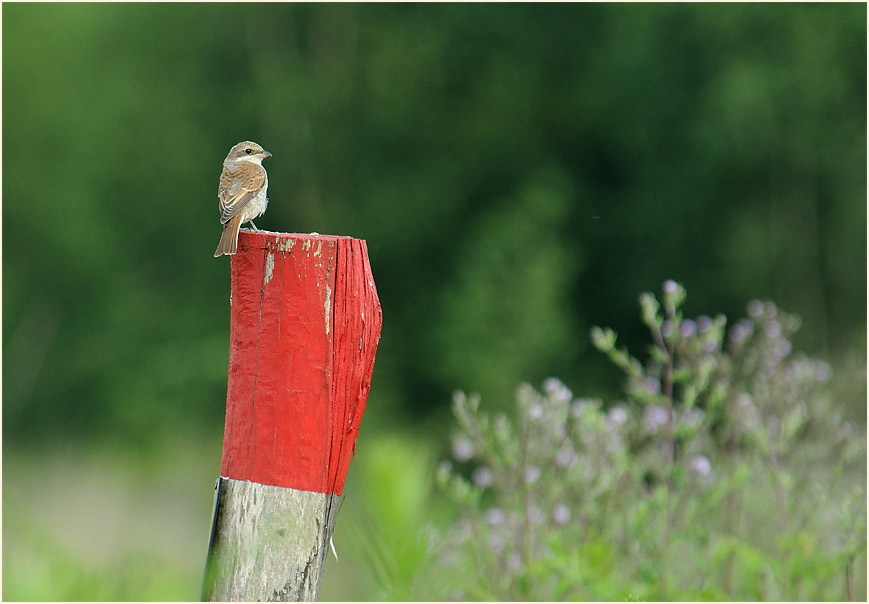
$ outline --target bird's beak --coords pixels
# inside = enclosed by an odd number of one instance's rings
[[[260,155],[261,155],[265,158],[266,157],[271,157],[272,155],[270,152],[263,150]]]

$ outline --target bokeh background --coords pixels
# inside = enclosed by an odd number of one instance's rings
[[[478,391],[490,409],[507,408],[517,383],[559,376],[574,392],[603,397],[616,392],[622,378],[589,343],[590,326],[612,326],[628,345],[643,341],[636,296],[674,278],[688,289],[687,313],[740,317],[751,298],[771,299],[804,320],[793,347],[826,360],[843,375],[866,372],[866,4],[559,4],[555,5],[233,4],[22,4],[2,7],[3,572],[3,599],[189,599],[198,597],[221,447],[228,353],[228,260],[211,257],[220,233],[215,192],[222,160],[233,143],[249,138],[269,149],[269,211],[257,224],[266,230],[350,235],[366,240],[385,320],[370,395],[335,542],[349,554],[328,563],[322,598],[362,600],[380,594],[348,538],[369,511],[424,497],[437,518],[438,493],[419,490],[448,446],[452,391]],[[387,547],[415,530],[420,518],[406,517],[382,537]],[[844,399],[847,415],[865,424],[865,395]],[[390,463],[397,458],[419,479],[407,482]]]

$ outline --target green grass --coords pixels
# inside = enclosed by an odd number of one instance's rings
[[[219,470],[221,435],[216,433],[209,439],[178,440],[151,447],[148,456],[132,453],[104,443],[82,443],[52,450],[7,452],[3,459],[3,599],[9,601],[186,601],[199,599],[211,519],[214,481]],[[330,552],[320,594],[323,601],[413,598],[412,581],[419,568],[427,565],[425,540],[419,528],[429,521],[433,501],[440,501],[433,491],[434,455],[429,444],[405,437],[377,435],[363,431],[358,444],[359,457],[351,465],[334,539],[338,560]],[[375,569],[368,562],[380,560]]]
[[[3,599],[31,601],[76,600],[189,600],[198,598],[209,532],[213,484],[219,461],[219,447],[215,458],[213,444],[175,442],[161,447],[161,456],[137,459],[103,445],[90,444],[45,451],[8,452],[4,455],[3,492]]]
[[[168,443],[159,459],[140,460],[112,458],[101,446],[38,455],[4,455],[3,516],[3,599],[19,601],[188,601],[199,597],[210,521],[213,483],[219,459],[219,434],[216,443]],[[428,600],[452,596],[467,576],[446,571],[430,535],[451,528],[458,512],[434,487],[434,446],[418,438],[363,434],[357,459],[351,464],[343,507],[338,517],[334,541],[340,559],[329,556],[320,595],[323,601]],[[805,536],[788,543],[775,543],[775,509],[768,509],[769,524],[747,526],[771,546],[791,553],[786,566],[770,553],[733,538],[709,539],[710,519],[703,507],[685,510],[695,522],[674,547],[671,565],[684,566],[700,557],[706,560],[709,580],[691,594],[705,600],[729,599],[722,586],[722,574],[728,569],[731,585],[756,586],[755,597],[789,594],[772,590],[775,576],[787,576],[799,594],[826,599],[842,597],[844,559],[815,556],[819,543]],[[549,533],[552,555],[527,568],[527,582],[559,577],[551,587],[553,596],[566,599],[654,600],[662,594],[658,590],[662,570],[657,561],[638,554],[633,567],[645,581],[627,581],[614,537],[588,534],[580,547],[569,533]],[[853,561],[853,600],[866,599],[865,544]],[[768,492],[746,487],[742,506],[748,509],[769,505]],[[840,515],[820,519],[815,535],[832,534],[852,510],[842,509]],[[485,600],[491,584],[477,579],[477,597]],[[826,589],[806,589],[807,582],[830,586]],[[534,585],[524,586],[527,594],[534,595]]]

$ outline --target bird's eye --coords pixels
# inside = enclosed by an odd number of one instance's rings
[[[252,153],[252,149],[248,148],[246,148],[245,151],[246,154],[250,155]]]

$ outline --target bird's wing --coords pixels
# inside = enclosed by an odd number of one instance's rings
[[[254,198],[264,185],[266,178],[266,171],[262,166],[249,162],[241,162],[237,165],[226,165],[221,175],[218,194],[221,217],[221,223],[225,224]]]

